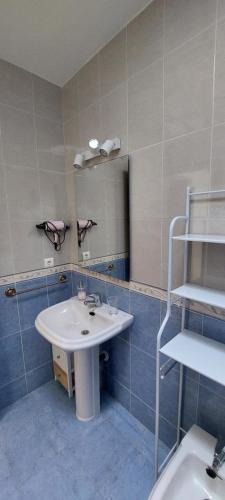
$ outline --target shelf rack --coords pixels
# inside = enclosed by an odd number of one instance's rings
[[[222,291],[187,283],[188,265],[188,252],[189,242],[225,244],[225,236],[218,235],[196,234],[189,233],[190,221],[190,211],[191,203],[195,197],[209,196],[210,197],[222,195],[225,199],[225,189],[220,190],[202,191],[192,191],[188,186],[186,196],[186,211],[185,215],[176,217],[171,221],[169,232],[167,305],[166,314],[158,332],[157,339],[156,362],[156,412],[155,435],[155,477],[157,479],[161,471],[179,445],[181,440],[181,425],[182,409],[183,387],[183,367],[185,366],[212,380],[221,384],[225,385],[225,345],[219,342],[205,337],[200,334],[190,331],[185,328],[185,317],[187,302],[189,300],[225,309],[225,291]],[[176,363],[179,363],[179,381],[178,404],[177,427],[177,436],[176,441],[163,463],[159,467],[159,432],[160,410],[160,379],[163,380]],[[182,299],[181,329],[179,333],[171,340],[163,346],[161,344],[163,333],[171,315],[171,310],[174,294]],[[173,245],[175,241],[184,241],[183,285],[175,289],[172,288],[173,266]],[[184,234],[177,236],[173,235],[176,224],[181,221],[185,222],[185,230]],[[166,355],[167,361],[160,365],[160,354]]]

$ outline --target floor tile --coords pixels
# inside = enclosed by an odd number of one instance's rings
[[[125,500],[147,499],[153,483],[154,465],[154,436],[124,408],[107,394],[103,394],[100,416],[88,423],[76,421],[74,400],[69,399],[66,393],[58,383],[51,381],[0,412],[0,482],[1,500],[28,500],[32,499],[57,500],[64,498],[68,500]],[[161,452],[165,455],[167,449],[165,444]]]

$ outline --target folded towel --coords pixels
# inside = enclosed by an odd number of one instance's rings
[[[53,231],[58,231],[65,230],[65,225],[64,221],[50,220],[47,222],[48,228],[49,229]]]
[[[81,229],[86,229],[92,226],[93,225],[91,220],[83,219],[78,219],[78,228]]]

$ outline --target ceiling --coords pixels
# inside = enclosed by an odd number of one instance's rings
[[[148,4],[151,0],[0,0],[0,58],[4,59],[61,86],[72,77],[72,75],[115,35],[140,11]]]

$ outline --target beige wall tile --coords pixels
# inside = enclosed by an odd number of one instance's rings
[[[99,53],[100,86],[100,95],[103,96],[109,93],[126,80],[126,30],[122,30],[117,36],[113,38],[111,42],[106,45]]]
[[[216,1],[206,0],[166,0],[165,23],[165,47],[166,51],[176,48],[184,42],[198,34],[214,22],[216,17]]]
[[[112,157],[123,154],[127,152],[127,88],[126,84],[123,84],[118,87],[108,96],[102,98],[100,102],[100,138],[102,141],[107,138],[111,138],[118,137],[121,139],[121,148],[119,152],[113,153]]]
[[[68,232],[67,230],[65,241],[62,246],[61,250],[56,252],[53,246],[50,242],[46,237],[43,237],[43,258],[52,257],[54,258],[54,264],[57,265],[61,265],[67,263],[74,262],[74,254],[72,259],[72,257],[73,251],[72,253],[74,242],[73,238],[74,238],[73,232],[74,231],[70,230]]]
[[[100,124],[100,105],[99,101],[94,104],[90,105],[89,107],[80,112],[79,117],[80,142],[80,147],[84,150],[88,150],[88,143],[89,139],[94,138],[99,138],[101,129]]]
[[[5,163],[13,165],[19,165],[31,167],[36,167],[35,139],[33,115],[16,109],[1,105],[0,108],[0,114],[1,130],[3,149],[3,159]]]
[[[212,112],[212,96],[213,74],[213,61],[214,39],[215,29],[210,29],[192,40],[166,57],[165,66],[165,135],[166,139],[174,137],[196,130],[211,126]]]
[[[141,148],[145,146],[159,142],[162,140],[163,117],[163,64],[162,60],[159,60],[146,69],[130,79],[128,83],[128,147],[129,151]]]
[[[151,4],[132,21],[127,25],[127,49],[128,71],[128,75],[130,76],[144,69],[157,59],[161,57],[163,52],[163,0],[157,0]]]
[[[130,155],[130,209],[131,223],[137,219],[146,220],[153,217],[157,217],[158,218],[162,216],[162,145],[157,145],[135,152]]]
[[[225,188],[225,140],[224,142],[225,134],[225,125],[215,126],[213,136],[213,147],[212,162],[211,183],[211,187],[220,189]]]
[[[62,120],[62,92],[61,88],[37,76],[33,75],[34,102],[35,110],[36,113],[46,118],[54,120]]]
[[[43,215],[44,220],[52,219],[61,220],[67,220],[68,212],[68,204],[66,188],[66,184],[65,175],[59,173],[43,171],[40,171],[41,200]]]
[[[211,244],[207,246],[207,258],[205,268],[204,270],[203,283],[206,286],[224,290],[225,274],[225,255],[223,245],[215,245]]]
[[[100,95],[99,76],[99,69],[98,58],[97,56],[92,59],[84,66],[80,70],[77,75],[78,89],[78,106],[80,111],[94,103],[98,99]]]
[[[14,264],[12,251],[12,247],[10,235],[10,229],[8,221],[6,222],[1,222],[0,225],[0,276],[2,276],[9,275],[14,273]]]
[[[97,225],[92,228],[87,234],[85,238],[85,240],[80,249],[80,260],[82,260],[82,252],[86,250],[86,251],[90,251],[91,258],[99,257],[99,255],[104,256],[108,254],[107,242],[106,235],[106,221],[103,219],[96,219]]]
[[[225,22],[218,24],[217,30],[216,51],[216,62],[215,69],[216,67],[215,76],[215,89],[214,98],[215,102],[214,119],[215,123],[225,122]]]
[[[74,169],[73,164],[75,154],[81,150],[80,145],[80,138],[79,119],[79,115],[74,115],[74,118],[64,123],[64,135],[65,157],[65,163],[67,172],[72,170]]]
[[[168,283],[168,244],[169,230],[170,224],[172,219],[164,218],[162,221],[162,245],[161,268],[161,285],[160,285],[163,289],[167,289]],[[172,285],[174,288],[182,284],[183,277],[184,247],[183,242],[174,242],[173,249],[173,264],[174,268]],[[174,235],[184,234],[184,222],[180,222],[176,225]]]
[[[225,189],[225,174],[224,170],[225,154],[225,145],[224,141],[225,133],[225,125],[219,125],[214,128],[213,141],[212,167],[211,172],[211,188],[221,189]],[[224,195],[220,195],[213,198],[210,204],[210,208],[209,213],[212,218],[225,218],[225,199]]]
[[[77,79],[77,75],[76,75],[68,81],[63,88],[62,93],[62,98],[63,116],[63,120],[66,121],[72,119],[74,115],[78,113],[78,92]]]
[[[27,270],[37,269],[43,267],[43,249],[42,240],[43,236],[35,227],[37,220],[29,221],[30,222],[20,221],[13,221],[11,225],[13,255],[15,272],[18,273]]]
[[[110,218],[106,220],[107,226],[106,231],[107,235],[106,239],[107,243],[107,255],[122,253],[128,251],[128,223],[126,224],[122,218]]]
[[[218,19],[222,19],[220,18],[225,17],[225,0],[218,0]]]
[[[49,170],[59,172],[65,172],[65,160],[64,145],[63,128],[62,123],[58,122],[54,122],[38,116],[36,118],[37,142],[37,149],[38,163],[39,169],[44,170]]]
[[[43,251],[44,239],[34,226],[44,218],[67,218],[72,212],[68,212],[68,200],[64,174],[59,174],[56,170],[65,172],[64,159],[64,145],[61,110],[61,89],[17,67],[0,60],[0,124],[1,128],[0,141],[0,217],[1,221],[0,275],[26,271],[43,267]],[[59,263],[68,262],[68,254],[72,255],[72,250],[74,234],[72,234],[65,251],[55,260]],[[39,176],[38,162],[40,168],[51,172],[43,172],[41,180]]]
[[[178,215],[183,215],[185,211],[186,189],[189,185],[192,189],[200,189],[209,188],[210,178],[210,129],[185,136],[165,143],[163,174],[163,209],[165,217],[172,217]],[[208,204],[205,200],[201,202],[194,202],[192,209],[192,214],[198,217],[202,217],[207,215]]]
[[[119,218],[127,220],[129,216],[128,211],[128,180],[127,178],[123,181],[111,180],[105,180],[105,201],[106,199],[105,211],[107,219],[112,219]]]
[[[0,60],[0,103],[5,104],[28,111],[33,111],[32,88],[32,74],[18,67],[3,60]]]
[[[12,167],[8,166],[6,169],[6,185],[8,204],[9,215],[11,221],[20,220],[41,220],[40,190],[39,185],[39,175],[37,169],[33,169],[22,167]]]
[[[5,170],[3,166],[0,165],[0,221],[7,221],[8,219],[8,213],[6,195],[5,175]]]
[[[160,287],[161,257],[161,219],[149,218],[147,225],[145,220],[137,220],[132,224],[130,245],[131,247],[131,280],[143,283],[151,283],[153,286]]]

